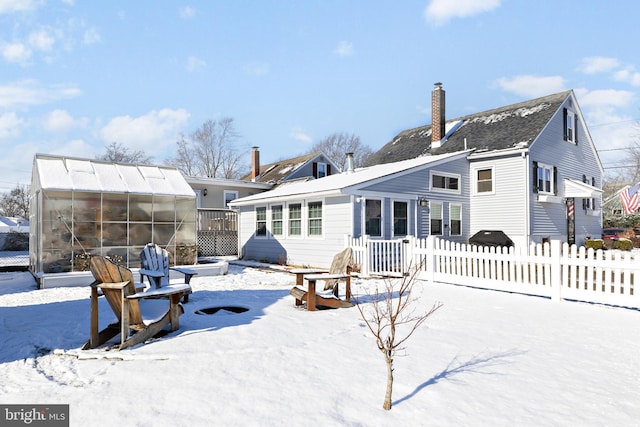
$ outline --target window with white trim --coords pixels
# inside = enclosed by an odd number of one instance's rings
[[[367,199],[365,202],[365,234],[375,237],[382,237],[382,201],[375,199]]]
[[[266,236],[267,226],[267,214],[266,207],[256,207],[256,223],[255,236]]]
[[[459,204],[449,204],[449,222],[450,224],[449,228],[451,236],[459,236],[463,233],[461,232],[462,220],[462,206]]]
[[[229,202],[238,198],[238,192],[236,191],[224,190],[224,206],[227,207]]]
[[[302,225],[302,207],[301,203],[293,203],[288,205],[288,232],[289,236],[301,236],[302,232],[301,223]]]
[[[319,163],[321,162],[317,163],[317,176],[315,177],[319,178],[326,177],[327,175],[327,164],[325,163]]]
[[[308,202],[308,236],[322,236],[322,202]]]
[[[537,163],[537,187],[538,193],[543,194],[555,194],[554,181],[554,167],[552,166],[541,163]]]
[[[279,236],[283,234],[283,205],[276,205],[271,207],[271,234]]]
[[[443,234],[443,207],[442,203],[438,202],[430,202],[430,213],[429,211],[430,219],[430,234],[432,235],[439,236]]]
[[[431,190],[434,191],[439,192],[460,193],[460,175],[440,172],[436,172],[432,171],[430,175],[431,175]]]
[[[408,233],[408,203],[403,201],[393,201],[393,236],[406,236]]]
[[[572,111],[565,108],[563,110],[563,127],[564,125],[563,134],[563,139],[568,142],[576,144],[578,143],[578,135],[577,131],[578,125],[578,119],[576,114]]]
[[[494,190],[493,183],[493,179],[494,171],[492,167],[488,168],[477,169],[475,172],[476,189],[476,193],[492,193]]]

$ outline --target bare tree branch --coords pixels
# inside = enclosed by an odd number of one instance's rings
[[[438,302],[433,304],[431,308],[425,312],[416,312],[415,304],[419,298],[411,294],[421,266],[409,269],[410,273],[402,278],[398,287],[391,279],[385,279],[385,288],[381,291],[376,285],[375,294],[369,294],[370,304],[365,304],[356,298],[356,305],[368,329],[375,338],[378,349],[384,354],[387,370],[387,384],[383,406],[385,410],[390,410],[392,406],[393,368],[394,358],[398,351],[404,350],[403,345],[425,321],[443,305]],[[403,335],[398,334],[398,327],[407,325],[409,329],[403,328]]]

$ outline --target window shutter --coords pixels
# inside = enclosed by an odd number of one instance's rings
[[[558,193],[558,184],[557,186],[558,181],[557,176],[558,178],[557,167],[554,166],[553,169],[553,179],[554,195],[557,195]]]
[[[568,116],[567,109],[565,108],[563,108],[563,140],[566,141],[567,141],[567,118],[568,120],[567,114]]]
[[[588,200],[587,198],[583,198],[582,200],[583,210],[585,210],[586,211],[588,207]],[[586,175],[583,174],[583,179],[582,177],[583,183],[588,184],[588,181]]]
[[[312,165],[312,174],[314,178],[317,178],[317,162],[313,162]]]
[[[591,201],[592,199],[591,205],[593,210],[597,209],[596,208],[596,198],[592,198]],[[591,185],[594,187],[596,187],[596,182],[595,177],[592,177],[591,180]]]
[[[538,179],[537,175],[538,171],[538,163],[534,161],[533,163],[532,161],[533,166],[532,171],[532,189],[534,194],[539,192],[538,191]]]
[[[574,114],[574,141],[577,146],[578,143],[578,118],[577,114]]]
[[[329,164],[327,164],[327,176],[331,175],[331,165]]]

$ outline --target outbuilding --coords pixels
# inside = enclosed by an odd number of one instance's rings
[[[81,271],[87,270],[88,256],[94,254],[108,256],[129,267],[139,267],[139,254],[146,243],[155,242],[170,251],[172,264],[193,264],[196,260],[196,195],[177,168],[161,166],[126,164],[54,155],[35,154],[30,191],[30,269],[37,278],[41,274]]]

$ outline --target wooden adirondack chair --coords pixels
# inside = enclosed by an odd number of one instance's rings
[[[171,285],[161,289],[153,289],[143,292],[137,292],[131,270],[116,264],[103,256],[92,256],[90,260],[90,268],[95,280],[91,287],[91,315],[90,338],[81,349],[88,349],[98,347],[119,334],[121,335],[119,350],[141,343],[153,337],[168,326],[172,332],[179,328],[179,316],[184,313],[180,300],[190,287],[185,284]],[[98,299],[102,292],[118,320],[99,332],[98,305]]]
[[[148,243],[140,253],[141,266],[140,271],[141,283],[146,276],[151,286],[159,289],[165,286],[169,285],[169,279],[170,269],[184,274],[184,283],[189,285],[191,277],[197,274],[196,270],[178,267],[169,267],[169,255],[167,250],[154,243]],[[189,295],[191,292],[190,285],[189,290],[185,295],[183,302],[187,304]]]
[[[296,274],[296,285],[290,290],[290,294],[296,298],[296,306],[301,305],[303,301],[307,301],[307,310],[314,311],[317,305],[326,307],[339,308],[354,307],[350,301],[351,295],[350,285],[351,273],[354,263],[352,256],[352,249],[348,248],[335,255],[328,272],[320,272],[319,270],[307,269],[295,269],[291,271]],[[316,281],[324,279],[325,283],[324,290],[332,290],[334,298],[321,296],[316,294]],[[338,284],[341,280],[345,280],[345,300],[340,300],[339,295]],[[303,286],[303,278],[309,281],[307,291],[298,286]]]

